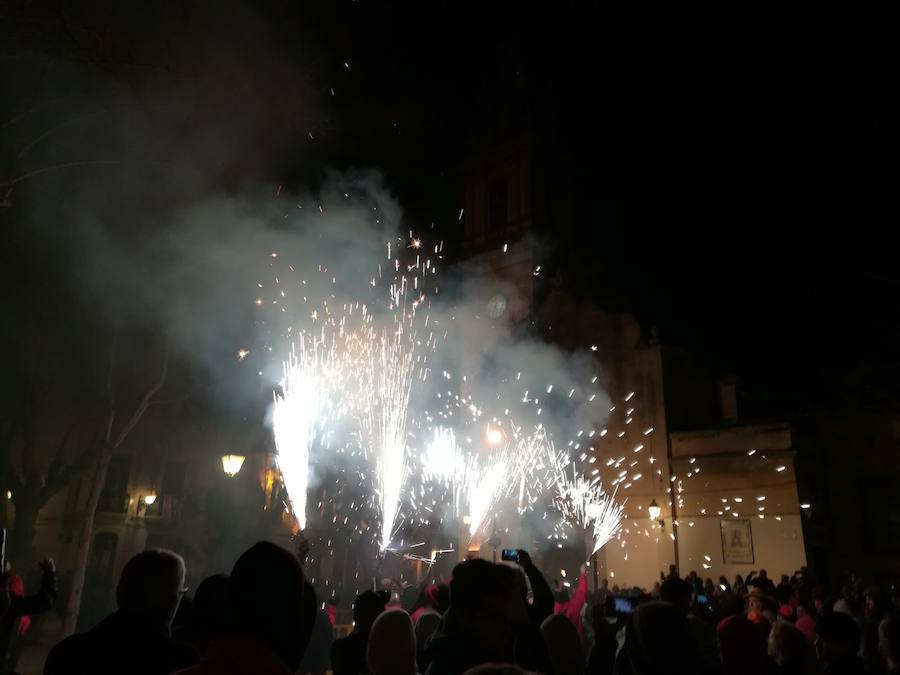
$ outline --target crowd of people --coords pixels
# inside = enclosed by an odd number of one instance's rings
[[[45,675],[170,675],[279,675],[332,672],[336,675],[434,675],[545,673],[559,675],[735,674],[842,675],[900,673],[900,638],[897,595],[851,581],[832,598],[802,570],[775,583],[763,569],[745,578],[706,580],[693,573],[682,579],[673,567],[650,592],[613,587],[605,580],[590,593],[584,566],[573,589],[563,579],[550,585],[524,550],[515,565],[474,558],[456,565],[448,582],[407,588],[401,593],[366,589],[353,602],[353,630],[345,637],[334,639],[334,615],[306,579],[298,557],[272,543],[259,542],[239,557],[230,574],[207,577],[189,598],[184,560],[174,552],[157,549],[137,553],[123,568],[116,591],[117,610],[88,631],[68,637],[51,649],[44,668]],[[29,598],[10,590],[9,574],[4,579],[0,601],[6,637],[14,633],[13,619],[48,608],[55,597],[54,565],[47,561],[40,593]]]

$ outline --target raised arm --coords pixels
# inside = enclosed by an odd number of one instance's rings
[[[586,602],[588,589],[586,570],[582,564],[577,588],[571,602],[572,610],[580,613]]]
[[[528,609],[529,618],[539,625],[547,618],[553,614],[554,604],[554,599],[551,589],[540,571],[533,563],[528,552],[520,549],[519,554],[519,563],[527,577],[532,591],[532,604]]]

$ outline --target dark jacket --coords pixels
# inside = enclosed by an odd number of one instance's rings
[[[366,661],[366,654],[368,639],[368,634],[357,631],[353,631],[350,635],[336,640],[332,643],[330,652],[331,660],[331,669],[334,675],[363,675],[369,672]]]
[[[44,668],[44,675],[166,675],[195,664],[197,660],[196,653],[190,647],[177,643],[154,626],[149,625],[146,619],[119,611],[108,616],[88,632],[68,637],[50,650]]]
[[[501,662],[514,663],[526,671],[539,672],[550,672],[550,658],[539,627],[532,623],[510,625],[509,641],[505,654],[482,654],[478,652],[473,640],[468,638],[465,628],[455,620],[452,609],[444,614],[440,624],[426,645],[426,656],[429,663],[426,675],[459,675],[473,667],[488,662]]]
[[[426,645],[426,653],[429,665],[425,675],[460,675],[472,667],[488,661],[511,661],[511,658],[485,658],[474,650],[472,643],[463,636],[463,627],[453,617],[453,610],[449,609],[444,615],[439,626]]]
[[[57,598],[57,581],[55,571],[45,571],[41,580],[41,588],[37,594],[26,597],[10,594],[10,601],[8,610],[0,619],[0,674],[5,675],[10,671],[13,664],[9,662],[8,656],[11,644],[16,636],[19,618],[41,613],[51,609]]]

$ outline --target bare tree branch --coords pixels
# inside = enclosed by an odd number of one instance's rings
[[[120,446],[139,422],[144,414],[151,404],[154,397],[164,385],[167,377],[168,371],[170,352],[170,345],[168,335],[165,342],[162,362],[159,377],[155,383],[147,390],[130,417],[118,434],[115,441],[112,445],[112,450]]]

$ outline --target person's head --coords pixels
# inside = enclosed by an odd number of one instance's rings
[[[668,569],[669,575],[674,576],[678,575],[677,574],[677,568],[675,564],[669,564]]]
[[[815,652],[810,644],[801,632],[789,622],[780,620],[773,625],[768,641],[768,654],[784,673],[800,673],[815,672]]]
[[[511,625],[511,614],[506,583],[497,566],[485,560],[476,558],[462,562],[454,568],[450,585],[450,611],[453,617],[463,628],[474,649],[484,658],[502,661],[506,653]]]
[[[748,615],[755,614],[762,614],[766,607],[766,598],[763,592],[757,588],[753,588],[748,595],[747,602]]]
[[[782,575],[781,576],[781,582],[779,582],[783,585],[789,585],[790,583],[790,578],[788,575],[784,574]]]
[[[372,675],[416,675],[417,671],[416,659],[417,645],[413,627],[409,614],[401,609],[392,609],[381,613],[374,621],[368,639],[366,655],[366,662]]]
[[[424,590],[413,584],[402,589],[400,593],[400,607],[410,613],[419,607],[424,605]]]
[[[117,604],[120,611],[149,619],[162,630],[168,632],[185,590],[184,585],[186,570],[184,562],[180,555],[166,549],[149,549],[134,556],[127,562],[121,572],[116,592]]]
[[[634,675],[651,675],[667,673],[684,673],[697,672],[700,665],[695,641],[692,635],[687,618],[682,611],[670,603],[655,601],[642,604],[635,610],[630,619],[623,648],[631,666]]]
[[[601,588],[605,590],[609,590],[609,581],[607,578],[603,578],[601,582]]]
[[[689,582],[680,579],[676,577],[666,579],[661,585],[659,596],[660,600],[673,604],[683,612],[687,612],[690,606],[693,588]]]
[[[586,661],[583,647],[574,625],[567,617],[561,614],[555,614],[546,619],[541,626],[541,634],[547,647],[553,668],[553,672],[557,675],[584,675]]]
[[[528,622],[527,607],[527,580],[522,569],[505,565],[496,565],[496,570],[504,590],[510,620],[514,623],[524,623]]]
[[[879,621],[888,610],[889,602],[887,594],[878,587],[873,586],[866,589],[864,597],[865,601],[865,612],[867,619],[875,621]]]
[[[894,668],[900,665],[900,625],[896,619],[891,616],[882,620],[879,625],[878,646],[879,652],[890,668]]]
[[[764,668],[767,662],[767,640],[770,628],[768,624],[753,624],[744,614],[736,614],[721,621],[716,628],[721,659],[726,672],[752,673]]]
[[[743,586],[744,585],[744,581],[743,577],[739,574],[735,574],[735,585]]]
[[[816,625],[816,649],[819,659],[825,663],[854,658],[860,649],[860,631],[855,621],[849,616],[841,612],[832,612],[820,618]]]
[[[353,612],[354,630],[361,633],[368,633],[377,617],[383,612],[390,598],[390,591],[380,591],[366,590],[357,596],[353,604]]]
[[[206,578],[198,586],[193,599],[193,624],[203,636],[198,636],[204,641],[223,634],[227,631],[228,601],[228,576],[224,574],[218,574]]]
[[[228,590],[231,628],[234,634],[255,639],[267,647],[293,672],[298,668],[311,636],[317,604],[314,590],[305,580],[300,564],[296,557],[284,549],[269,542],[259,542],[242,554],[233,567],[228,583]]]
[[[441,622],[441,615],[432,610],[426,610],[420,615],[415,624],[414,629],[416,638],[418,654],[424,653],[426,644],[429,638],[434,634]]]
[[[441,583],[431,587],[433,591],[428,594],[433,604],[433,608],[440,614],[444,614],[450,606],[450,593],[448,584]]]
[[[759,570],[758,578],[762,580],[767,580],[767,572],[764,568]]]
[[[563,604],[568,602],[571,597],[569,588],[564,585],[564,582],[558,581],[555,586],[553,593],[555,602]]]

